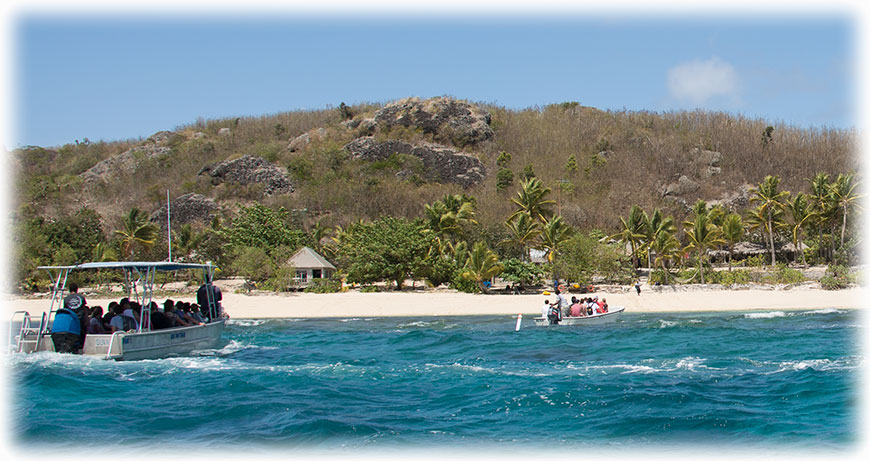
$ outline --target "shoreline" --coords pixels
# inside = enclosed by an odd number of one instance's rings
[[[236,294],[230,287],[222,288],[225,311],[234,319],[400,317],[468,316],[483,315],[540,316],[544,299],[555,300],[555,295],[531,294],[471,294],[449,291],[393,292],[361,293],[355,291],[325,294],[303,293],[257,294]],[[640,296],[633,292],[601,291],[589,294],[566,294],[570,297],[596,296],[606,299],[610,307],[625,306],[627,313],[681,313],[744,311],[763,311],[833,309],[861,309],[870,305],[870,288],[860,287],[831,291],[814,288],[800,288],[779,290],[745,289],[704,289],[684,291],[658,292],[645,285]],[[37,317],[50,308],[49,298],[26,298],[7,295],[2,298],[9,319],[14,311],[24,310]],[[88,296],[88,305],[100,305],[105,308],[108,302],[119,298]],[[195,302],[195,292],[172,296],[172,299]],[[157,296],[156,301],[161,304],[164,298]]]

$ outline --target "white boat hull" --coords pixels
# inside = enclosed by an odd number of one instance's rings
[[[226,321],[222,319],[203,325],[163,329],[139,333],[91,334],[86,336],[83,351],[84,355],[97,356],[108,359],[123,360],[135,360],[163,358],[169,356],[187,354],[194,350],[214,348],[219,343]],[[30,348],[25,347],[21,352],[47,351],[54,351],[54,347],[51,337],[47,335],[40,339],[38,349],[34,342]]]
[[[583,325],[590,325],[608,323],[615,321],[625,309],[625,307],[618,307],[606,313],[600,314],[595,314],[591,316],[583,317],[563,317],[561,321],[557,324],[552,326],[557,326],[562,325],[566,326]],[[544,317],[536,317],[534,319],[536,326],[550,326],[548,319]]]

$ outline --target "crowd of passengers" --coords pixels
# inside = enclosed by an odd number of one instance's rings
[[[609,312],[608,306],[605,298],[600,299],[596,296],[590,297],[586,297],[579,299],[572,295],[570,305],[564,294],[567,290],[566,286],[562,285],[556,287],[556,300],[553,302],[545,299],[542,311],[542,316],[548,319],[551,324],[559,323],[563,317],[585,317]]]
[[[87,334],[102,334],[113,333],[117,331],[131,331],[138,330],[143,308],[139,303],[125,298],[118,302],[112,301],[108,306],[105,313],[102,306],[95,306],[87,309]],[[157,303],[152,300],[150,318],[142,319],[147,323],[142,327],[148,327],[152,330],[199,325],[203,325],[208,322],[207,316],[203,316],[199,304],[167,299],[161,309]]]

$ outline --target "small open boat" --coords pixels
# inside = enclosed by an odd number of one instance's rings
[[[86,334],[82,353],[107,359],[124,360],[152,359],[188,353],[194,350],[213,348],[219,343],[226,321],[211,285],[215,267],[209,264],[174,263],[165,262],[113,262],[87,263],[70,266],[43,266],[39,268],[49,271],[53,281],[50,311],[43,313],[38,323],[33,321],[28,311],[15,311],[10,322],[9,347],[10,352],[28,353],[42,351],[55,351],[51,330],[54,314],[63,307],[63,297],[70,272],[80,270],[119,269],[124,272],[126,292],[131,300],[138,302],[142,307],[137,329],[130,332],[119,331],[109,334]],[[156,271],[189,270],[201,271],[205,282],[208,304],[201,309],[210,322],[201,325],[151,330],[150,325],[151,304]],[[136,287],[141,285],[141,294]]]
[[[552,325],[553,326],[565,325],[568,326],[601,324],[615,321],[625,309],[625,307],[615,307],[615,308],[606,313],[596,314],[584,317],[563,317],[558,324]],[[551,326],[551,325],[546,317],[536,317],[534,319],[536,326]]]

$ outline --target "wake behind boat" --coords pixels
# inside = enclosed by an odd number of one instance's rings
[[[183,354],[199,349],[213,348],[219,343],[226,320],[212,284],[215,266],[208,264],[175,263],[165,262],[115,262],[87,263],[70,266],[43,266],[39,268],[49,271],[53,280],[50,311],[43,313],[38,323],[32,321],[29,311],[18,311],[13,314],[10,324],[9,351],[26,353],[42,351],[56,351],[52,336],[52,330],[58,311],[66,310],[62,304],[70,272],[82,270],[118,269],[124,272],[126,293],[142,307],[135,330],[119,331],[109,334],[86,334],[82,354],[117,360],[133,360],[162,358],[170,355]],[[151,328],[151,304],[156,271],[187,270],[201,271],[204,281],[205,305],[201,306],[208,322],[201,325],[155,329]],[[136,287],[141,286],[141,294]]]
[[[538,326],[555,326],[564,325],[568,326],[581,325],[588,325],[608,323],[615,321],[625,309],[625,307],[615,307],[614,309],[604,313],[590,315],[586,316],[570,317],[564,317],[556,323],[551,324],[548,318],[544,317],[538,317],[534,318],[535,324]]]

